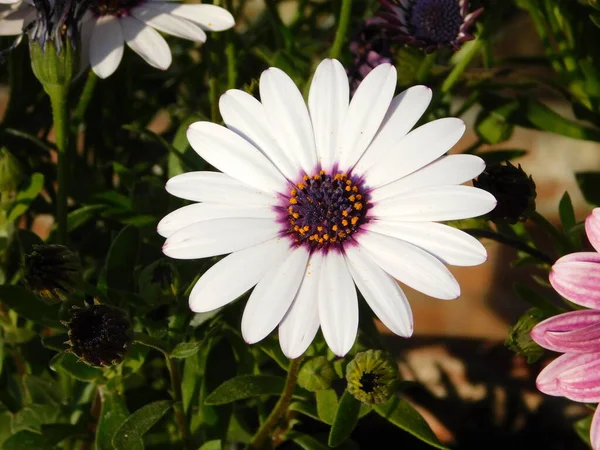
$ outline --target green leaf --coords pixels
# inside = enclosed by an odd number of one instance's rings
[[[505,149],[501,150],[484,151],[476,154],[483,159],[487,165],[497,164],[505,161],[509,161],[526,155],[526,150],[516,149]]]
[[[127,418],[129,414],[121,394],[117,392],[109,390],[103,385],[98,388],[102,403],[102,407],[96,431],[95,444],[96,450],[114,450],[112,441],[117,431]]]
[[[74,378],[81,381],[89,381],[98,380],[103,377],[103,373],[101,369],[89,365],[81,361],[73,353],[62,352],[64,353],[57,354],[50,362],[50,367],[56,371],[61,371],[68,374]]]
[[[336,393],[333,389],[329,389],[316,392],[316,407],[318,416],[322,422],[332,425],[335,419],[336,414],[338,407],[338,398]]]
[[[222,441],[220,440],[213,440],[205,443],[198,449],[200,450],[222,450]]]
[[[38,299],[34,294],[22,287],[13,285],[2,285],[0,288],[0,301],[20,315],[36,323],[46,326],[59,329],[63,328],[58,319],[58,307],[56,306],[47,304]]]
[[[183,342],[176,345],[173,349],[170,354],[171,357],[179,359],[184,359],[197,354],[201,347],[204,341],[198,341],[196,342]]]
[[[581,172],[575,174],[576,179],[580,189],[586,201],[591,204],[595,206],[600,206],[600,172]]]
[[[115,434],[112,442],[116,450],[144,450],[142,438],[144,434],[152,428],[172,406],[173,402],[164,400],[154,402],[146,405],[139,409],[129,416]]]
[[[288,437],[295,443],[305,450],[329,450],[328,446],[320,442],[312,436],[305,434],[297,432],[288,433]]]
[[[319,416],[317,411],[316,406],[311,403],[306,402],[302,401],[296,401],[291,403],[289,409],[300,413],[305,415],[315,420],[320,421],[326,423]],[[331,425],[332,422],[327,424]]]
[[[39,434],[27,430],[23,430],[13,435],[4,442],[2,449],[5,450],[30,450],[28,449],[45,450],[52,448],[46,441],[46,438]]]
[[[195,158],[195,154],[188,142],[186,135],[189,125],[201,119],[197,117],[189,117],[181,123],[176,133],[172,143],[172,151],[169,152],[168,161],[168,177],[170,178],[185,172],[199,168],[200,162]]]
[[[579,437],[589,446],[591,446],[590,435],[591,423],[594,415],[590,415],[574,423],[574,428]]]
[[[527,302],[533,306],[539,308],[544,311],[546,311],[552,315],[558,314],[564,311],[560,308],[551,302],[542,294],[541,294],[527,285],[519,283],[515,283],[514,290],[520,298]]]
[[[312,392],[316,392],[322,390],[329,389],[333,381],[337,377],[332,364],[325,356],[319,356],[307,360],[301,367],[298,378],[298,384],[305,389]]]
[[[67,350],[69,347],[65,342],[69,339],[67,333],[63,334],[59,334],[50,336],[42,336],[42,345],[47,348],[60,352]]]
[[[476,133],[481,140],[487,144],[494,145],[507,140],[511,137],[515,126],[508,120],[511,114],[518,109],[519,104],[516,100],[500,106],[492,110],[482,110],[477,117],[474,128]]]
[[[587,127],[570,120],[560,115],[539,101],[531,98],[524,100],[525,112],[527,118],[532,125],[541,130],[562,135],[576,139],[600,141],[600,130]]]
[[[573,202],[572,202],[568,192],[565,192],[560,200],[560,202],[558,205],[558,210],[560,217],[560,221],[563,227],[567,232],[574,227],[577,222],[575,218],[575,211],[573,208]]]
[[[142,333],[134,332],[132,341],[159,351],[168,356],[169,354],[169,350],[167,344],[158,339],[152,337]]]
[[[347,391],[345,391],[340,400],[332,426],[330,431],[328,443],[330,447],[336,447],[340,445],[349,438],[357,423],[361,405],[362,404]]]
[[[285,379],[281,377],[264,375],[242,375],[226,381],[214,390],[205,400],[205,404],[210,405],[220,405],[229,403],[248,398],[264,395],[279,395],[283,391],[285,383]]]
[[[140,241],[139,230],[133,226],[127,226],[119,233],[111,245],[108,254],[106,262],[106,277],[107,285],[110,289],[123,290],[133,290],[133,271],[136,263]]]
[[[105,205],[100,205],[96,204],[94,205],[87,205],[77,209],[69,213],[67,217],[67,228],[69,232],[71,232],[77,229],[95,217],[98,212],[103,210],[108,207]]]
[[[18,193],[11,209],[8,215],[7,220],[8,222],[12,222],[27,211],[31,203],[40,193],[44,186],[44,176],[39,173],[34,173],[31,177],[29,184],[26,188]]]
[[[374,411],[393,424],[432,446],[442,450],[448,450],[438,439],[431,429],[429,425],[416,409],[405,400],[395,397],[385,403],[373,405]]]

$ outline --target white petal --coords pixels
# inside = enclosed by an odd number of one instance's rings
[[[262,73],[260,80],[260,97],[270,124],[271,131],[277,140],[281,148],[285,150],[288,157],[298,169],[310,174],[314,172],[317,164],[317,159],[312,125],[306,105],[300,92],[289,76],[279,69],[271,68]]]
[[[307,267],[309,253],[307,249],[302,246],[291,251],[284,262],[272,268],[259,282],[253,291],[244,310],[241,327],[242,334],[245,341],[252,344],[264,339],[281,321],[295,298]]]
[[[432,97],[432,93],[431,89],[425,86],[414,86],[404,91],[393,99],[379,130],[371,143],[353,170],[354,174],[362,174],[369,168],[387,154],[416,124],[428,107]]]
[[[356,290],[344,258],[339,252],[331,251],[324,256],[319,280],[318,301],[319,316],[324,337],[331,350],[340,357],[344,356],[353,346],[358,331],[358,304]]]
[[[5,15],[0,15],[0,36],[11,36],[20,35],[25,27],[35,19],[36,15],[35,11],[32,7],[20,5],[17,9]]]
[[[445,118],[430,122],[412,131],[397,143],[393,149],[366,171],[366,176],[371,186],[376,187],[381,186],[399,179],[425,166],[440,157],[454,146],[460,139],[464,133],[466,127],[462,120],[454,118]]]
[[[168,180],[165,188],[170,194],[180,198],[193,201],[218,203],[244,206],[256,206],[260,207],[271,206],[278,204],[278,200],[275,194],[269,194],[234,179],[228,175],[218,172],[199,171],[197,172],[190,172],[178,175]]]
[[[291,359],[297,358],[304,353],[313,340],[319,328],[318,299],[318,289],[323,258],[320,252],[314,252],[310,257],[303,279],[295,299],[284,318],[279,327],[279,335],[280,345],[284,354]]]
[[[485,248],[477,239],[458,229],[445,225],[433,222],[394,222],[382,220],[374,220],[364,225],[364,229],[408,242],[432,254],[446,264],[461,266],[472,266],[481,264],[487,260],[487,253]]]
[[[278,235],[282,226],[271,219],[253,218],[239,218],[214,219],[193,224],[174,233],[167,239],[163,247],[163,253],[167,256],[177,259],[197,259],[220,255],[240,250],[255,245],[273,238]]]
[[[124,38],[130,48],[143,58],[149,64],[153,67],[160,69],[165,70],[169,67],[172,61],[171,53],[168,45],[164,38],[155,30],[151,27],[132,17],[125,16],[120,19],[123,29]]]
[[[171,35],[199,42],[206,42],[206,33],[199,27],[193,23],[183,18],[170,15],[170,14],[161,12],[155,8],[144,6],[132,8],[131,13],[138,19],[150,26]]]
[[[270,131],[269,123],[262,104],[252,96],[240,90],[230,90],[220,97],[219,105],[220,111],[226,126],[251,143],[257,148],[289,179],[296,179],[300,170],[281,148]]]
[[[188,4],[170,4],[157,2],[147,3],[147,6],[152,8],[178,16],[198,24],[203,29],[207,31],[223,31],[231,28],[235,25],[233,16],[226,10],[218,6],[207,4],[196,4],[192,5]]]
[[[406,192],[376,203],[370,211],[371,215],[377,218],[399,221],[437,221],[456,220],[480,216],[494,209],[497,200],[488,192],[471,186],[437,186],[414,191]]]
[[[222,259],[206,271],[198,281],[191,292],[189,301],[191,310],[195,312],[207,312],[221,307],[237,298],[258,283],[271,268],[281,264],[290,252],[289,242],[276,238],[257,245],[235,252]]]
[[[287,188],[286,180],[267,158],[250,143],[232,131],[222,126],[208,122],[195,122],[188,128],[187,137],[191,146],[199,155],[213,166],[237,180],[267,192],[278,192]]]
[[[317,153],[321,167],[325,170],[330,170],[335,161],[335,156],[339,133],[347,113],[349,101],[349,87],[348,78],[342,65],[335,59],[324,59],[318,67],[313,78],[309,94],[309,109],[314,130]]]
[[[337,160],[342,171],[348,170],[357,162],[373,139],[383,120],[392,100],[397,80],[396,69],[391,65],[386,63],[378,66],[370,72],[360,84],[350,103],[346,117],[342,128],[337,150]]]
[[[160,235],[166,238],[177,231],[186,227],[192,224],[207,220],[215,219],[239,217],[240,218],[269,218],[273,220],[277,220],[277,214],[272,208],[262,208],[234,205],[228,205],[208,203],[199,203],[182,207],[170,213],[161,220],[158,225],[157,230]]]
[[[124,47],[124,40],[122,28],[119,20],[113,16],[106,15],[99,18],[96,22],[90,41],[89,53],[91,66],[94,72],[101,78],[106,78],[115,72],[122,58]]]
[[[471,180],[478,176],[485,168],[485,162],[477,156],[466,154],[444,156],[403,178],[371,191],[371,202],[375,203],[396,195],[406,192],[434,186],[449,185],[457,185]]]
[[[446,267],[438,259],[415,246],[406,242],[376,233],[366,232],[359,234],[356,238],[360,246],[366,250],[376,264],[396,279],[413,288],[430,296],[441,299],[456,299],[460,294],[460,288],[456,280]]]
[[[384,325],[396,334],[405,337],[410,337],[413,332],[413,318],[411,309],[407,299],[397,282],[379,267],[364,250],[357,246],[345,246],[345,254],[349,269],[353,279],[369,306]]]

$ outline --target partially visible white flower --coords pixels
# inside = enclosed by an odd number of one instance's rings
[[[146,0],[101,0],[89,9],[89,21],[84,24],[84,29],[92,27],[89,51],[90,64],[93,70],[99,77],[106,78],[116,70],[122,58],[125,43],[153,67],[165,70],[171,65],[172,57],[168,44],[158,31],[198,42],[205,42],[207,37],[205,31],[224,31],[234,26],[233,16],[226,10],[218,6],[207,4],[181,4],[176,1]],[[81,33],[86,34],[85,30]]]
[[[20,0],[0,0],[0,36],[14,36],[21,35],[24,28],[36,18],[35,8],[27,2]]]
[[[397,78],[396,69],[388,63],[376,67],[362,82],[350,102],[347,73],[337,60],[324,60],[317,69],[309,91],[308,108],[292,79],[275,67],[262,73],[260,81],[260,102],[244,91],[230,90],[220,98],[220,111],[227,128],[210,122],[196,122],[190,126],[187,137],[194,150],[220,172],[190,172],[170,179],[165,189],[174,196],[197,202],[172,212],[159,223],[158,232],[167,239],[162,252],[176,259],[196,259],[231,253],[208,270],[195,285],[188,300],[193,311],[204,312],[223,307],[256,285],[245,307],[240,330],[247,343],[257,343],[278,327],[281,349],[290,359],[302,355],[320,328],[330,349],[339,356],[348,353],[356,338],[359,314],[356,286],[379,319],[394,333],[407,337],[414,331],[410,304],[396,280],[435,298],[454,299],[460,295],[460,287],[445,265],[474,266],[487,261],[486,249],[474,238],[459,230],[436,222],[481,216],[494,208],[497,200],[486,191],[460,184],[472,180],[485,169],[482,158],[466,154],[445,156],[464,134],[465,124],[457,118],[438,119],[411,131],[429,105],[432,95],[430,88],[417,85],[394,97]]]

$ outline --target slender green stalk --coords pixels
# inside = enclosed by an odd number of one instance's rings
[[[174,410],[177,423],[182,436],[183,444],[183,448],[187,450],[194,450],[195,448],[191,440],[191,435],[188,421],[183,409],[181,381],[181,375],[177,360],[165,354],[168,370],[169,370],[173,397],[175,401]]]
[[[440,90],[444,93],[449,93],[454,86],[458,81],[469,65],[482,48],[483,44],[483,39],[477,39],[471,43],[467,52],[464,56],[456,65],[444,81]]]
[[[342,0],[342,6],[338,26],[336,33],[335,38],[330,54],[330,58],[339,58],[348,30],[350,22],[352,0]]]
[[[235,89],[237,82],[237,59],[235,47],[234,43],[230,39],[226,45],[225,54],[226,52],[227,66],[227,85],[228,89]]]
[[[270,448],[270,445],[265,445],[265,441],[269,438],[272,431],[286,413],[292,399],[292,395],[296,384],[303,357],[295,359],[291,360],[289,365],[288,372],[284,389],[277,403],[266,420],[251,440],[250,445],[250,449],[255,450]]]
[[[419,83],[424,83],[428,80],[435,62],[436,58],[436,53],[431,53],[426,55],[420,65],[419,69],[417,73],[416,78]]]
[[[550,265],[554,264],[555,260],[549,256],[542,252],[522,242],[505,235],[491,231],[482,229],[465,229],[461,230],[472,236],[490,239],[513,248],[516,250],[526,253],[543,262]]]
[[[209,79],[209,96],[211,116],[211,122],[220,122],[219,115],[219,106],[218,81],[213,74]]]
[[[69,127],[69,121],[67,104],[68,92],[68,88],[60,85],[45,85],[44,87],[50,98],[52,109],[55,138],[58,158],[57,169],[57,178],[58,186],[56,204],[57,242],[62,245],[67,243],[67,226],[68,160],[67,153],[68,149]]]
[[[75,126],[79,126],[83,121],[86,112],[94,93],[97,84],[98,78],[96,74],[91,70],[89,70],[83,89],[81,93],[80,98],[74,113],[73,120]]]

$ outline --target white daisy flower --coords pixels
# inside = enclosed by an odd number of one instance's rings
[[[122,58],[125,43],[151,66],[164,70],[170,66],[172,57],[168,44],[157,31],[198,42],[205,42],[207,37],[205,31],[224,31],[234,26],[233,16],[226,10],[217,6],[208,4],[182,4],[172,0],[99,0],[89,9],[91,19],[82,26],[92,28],[89,46],[89,56],[92,69],[101,79],[110,76],[117,68]]]
[[[282,71],[273,67],[262,74],[260,81],[260,102],[245,92],[231,89],[220,98],[220,111],[228,128],[208,122],[195,122],[187,132],[188,141],[198,154],[221,172],[191,172],[171,178],[165,186],[169,194],[198,203],[174,211],[159,222],[158,233],[167,238],[162,252],[176,259],[196,259],[231,253],[210,268],[194,286],[189,300],[192,311],[204,312],[223,307],[256,285],[245,307],[240,330],[248,344],[260,341],[279,325],[280,344],[285,355],[294,359],[304,353],[320,327],[327,343],[335,354],[342,356],[351,349],[357,333],[359,312],[355,284],[375,314],[394,333],[407,337],[413,333],[413,318],[408,300],[396,280],[435,298],[452,300],[460,295],[459,285],[445,265],[473,266],[487,261],[486,249],[475,239],[460,230],[435,222],[480,216],[492,210],[497,202],[489,192],[460,184],[476,177],[485,167],[480,157],[466,154],[443,156],[464,135],[465,123],[455,118],[439,119],[411,131],[431,101],[431,90],[423,86],[412,87],[394,98],[397,75],[390,63],[378,66],[363,81],[350,102],[347,73],[337,60],[324,60],[317,69],[309,93],[308,108],[293,81]]]
[[[14,36],[21,35],[25,26],[33,21],[36,17],[35,10],[33,6],[26,2],[21,0],[0,0],[0,36]]]

